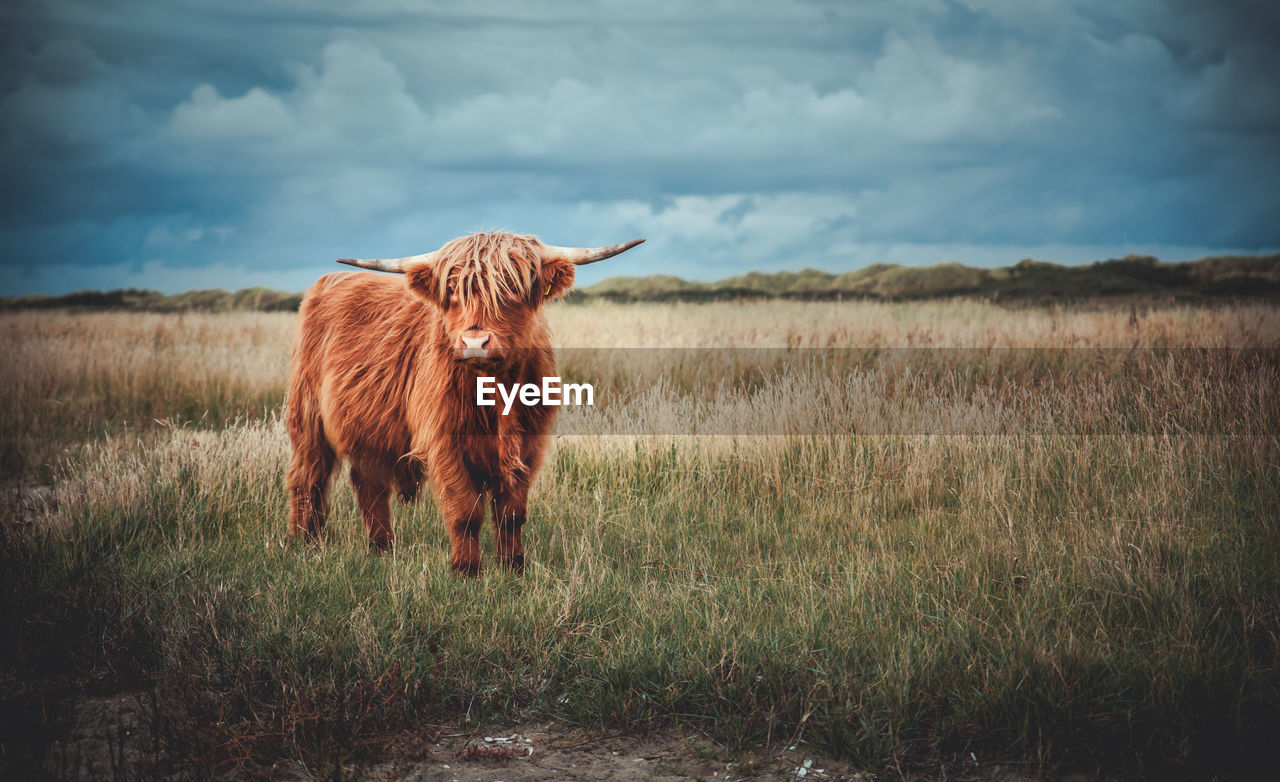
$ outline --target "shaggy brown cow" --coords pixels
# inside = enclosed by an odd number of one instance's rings
[[[305,293],[294,350],[286,420],[294,452],[288,473],[291,535],[314,538],[322,533],[326,519],[328,481],[339,460],[345,458],[371,544],[382,550],[393,544],[389,495],[393,489],[407,502],[415,497],[425,477],[434,489],[452,541],[452,569],[465,575],[477,575],[481,568],[478,536],[484,520],[486,494],[492,507],[498,555],[507,568],[523,571],[522,533],[529,489],[540,467],[556,407],[516,405],[504,416],[500,406],[476,405],[476,377],[486,375],[503,384],[536,383],[556,374],[549,330],[539,307],[572,289],[576,267],[615,255],[644,240],[593,249],[548,246],[534,237],[487,232],[453,240],[435,252],[398,259],[339,260],[347,264],[403,274],[403,278],[348,272],[326,274]]]

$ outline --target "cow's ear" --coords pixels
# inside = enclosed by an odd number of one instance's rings
[[[414,294],[438,306],[443,309],[447,308],[450,299],[447,289],[431,264],[425,263],[420,263],[407,268],[404,273],[407,285]]]
[[[541,267],[539,295],[542,301],[550,301],[561,297],[569,292],[574,286],[576,268],[572,262],[561,258],[543,259]]]

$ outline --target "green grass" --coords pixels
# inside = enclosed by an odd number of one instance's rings
[[[282,751],[313,758],[356,753],[422,721],[514,721],[536,713],[588,726],[636,729],[691,723],[739,746],[796,734],[872,768],[975,751],[983,757],[1052,759],[1148,774],[1209,767],[1258,753],[1276,723],[1280,564],[1274,441],[1245,445],[1220,438],[1096,438],[865,438],[799,441],[751,456],[642,445],[626,457],[562,446],[541,485],[525,544],[532,564],[523,581],[494,570],[479,581],[456,580],[447,570],[447,542],[430,503],[398,511],[400,547],[392,557],[370,555],[345,488],[324,549],[285,545],[280,427],[251,426],[228,431],[217,448],[198,436],[146,451],[128,465],[135,485],[74,509],[59,531],[4,548],[5,624],[20,628],[5,656],[31,666],[155,681],[171,718],[167,740],[211,764],[237,757],[265,763]],[[1151,485],[1175,486],[1163,507],[1151,508]],[[938,470],[908,476],[922,449]],[[78,490],[91,495],[98,477],[90,469]],[[983,484],[995,472],[1008,476],[998,489]]]

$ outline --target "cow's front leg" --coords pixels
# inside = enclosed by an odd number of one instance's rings
[[[485,508],[482,494],[474,484],[464,466],[457,460],[445,458],[435,460],[432,466],[432,482],[436,490],[441,512],[451,539],[451,570],[463,576],[479,576],[481,572],[481,555],[478,535],[483,525]]]
[[[469,491],[460,491],[450,492],[442,496],[442,509],[451,541],[451,569],[460,575],[472,577],[479,576],[482,570],[479,535],[484,519],[484,507],[482,495],[473,489]]]
[[[522,530],[527,518],[527,500],[530,488],[542,462],[552,418],[545,407],[526,409],[523,416],[512,415],[499,420],[499,450],[501,477],[491,499],[497,552],[503,566],[518,574],[524,574],[524,554],[522,546]]]
[[[530,475],[530,467],[524,460],[525,450],[525,437],[521,423],[515,414],[502,419],[499,424],[498,448],[500,477],[497,490],[499,494],[506,494],[514,498],[526,496]],[[521,514],[523,514],[523,500],[521,500]]]
[[[527,486],[517,488],[517,492],[511,493],[504,490],[496,492],[492,499],[492,510],[496,547],[501,565],[521,576],[524,571],[524,554],[522,546],[522,528],[526,521],[527,493]]]

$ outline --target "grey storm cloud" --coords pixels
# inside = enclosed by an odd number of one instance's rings
[[[6,6],[0,95],[0,162],[6,182],[0,219],[0,294],[85,287],[304,286],[339,256],[418,253],[464,232],[506,227],[562,244],[603,243],[647,235],[646,250],[592,274],[666,272],[707,279],[754,269],[815,267],[846,269],[877,261],[1007,263],[1029,254],[1076,262],[1130,250],[1187,256],[1221,250],[1271,250],[1280,244],[1280,56],[1273,38],[1280,16],[1270,3],[933,1],[844,4],[807,2],[447,3],[372,2],[290,5],[227,2],[115,3],[64,0]]]

